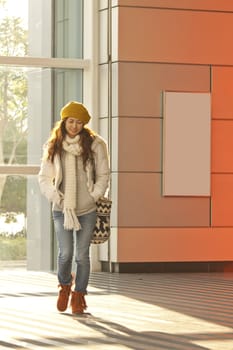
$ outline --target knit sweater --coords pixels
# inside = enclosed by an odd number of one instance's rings
[[[79,216],[89,213],[95,210],[96,210],[96,206],[95,202],[93,198],[90,194],[87,187],[87,176],[85,171],[84,171],[82,158],[79,156],[77,157],[76,158],[76,164],[77,170],[76,172],[77,176],[76,178],[78,191],[76,199],[76,214]],[[63,179],[60,186],[60,190],[63,194],[64,192],[64,183],[65,179],[64,177],[65,173],[64,169],[65,159],[66,152],[63,152],[61,159],[63,178]],[[59,211],[63,210],[63,203],[60,204],[62,205],[54,205],[53,210],[57,210]]]
[[[85,175],[86,176],[82,178],[87,180],[85,189],[86,188],[89,194],[95,203],[100,197],[104,195],[108,187],[109,183],[110,174],[108,153],[107,150],[107,146],[104,140],[99,135],[98,134],[92,144],[92,148],[94,156],[95,168],[95,183],[94,180],[94,171],[93,167],[89,167],[88,171],[84,171]],[[43,159],[41,163],[40,170],[38,176],[39,185],[42,193],[52,204],[53,211],[56,208],[62,210],[64,196],[61,187],[63,180],[62,161],[60,155],[55,155],[53,163],[52,161],[46,159],[47,151],[47,146],[45,146]],[[80,203],[79,206],[80,213],[86,210],[85,205]],[[77,180],[81,182],[81,179]],[[81,197],[84,195],[82,193]]]

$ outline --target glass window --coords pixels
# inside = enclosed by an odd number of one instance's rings
[[[28,95],[27,97],[28,85],[26,75],[24,69],[18,69],[18,68],[2,66],[0,69],[0,143],[0,164],[10,164],[14,163],[23,164],[27,164],[27,158],[26,154],[27,142],[26,144],[28,126],[27,117],[27,105]]]
[[[20,251],[20,255],[16,252],[12,260],[23,260],[22,254],[27,250],[27,259],[24,263],[28,268],[38,270],[51,268],[53,261],[52,257],[54,250],[50,206],[46,199],[41,195],[38,184],[37,176],[21,176],[24,172],[28,173],[27,166],[35,166],[33,173],[38,172],[42,154],[43,145],[49,136],[51,128],[56,120],[60,119],[60,109],[66,101],[74,99],[82,100],[82,70],[0,66],[0,168],[10,167],[6,173],[0,172],[0,242],[3,247],[10,245],[6,250],[2,248],[0,252],[0,260],[6,261],[15,249]],[[18,174],[18,166],[21,166]],[[23,220],[24,226],[20,226]]]
[[[83,0],[58,0],[54,1],[50,0],[2,0],[0,3],[0,56],[19,56],[73,58],[83,58]]]
[[[40,250],[40,244],[43,233],[42,229],[43,229],[42,211],[40,210],[41,202],[40,194],[38,186],[37,176],[31,176],[13,175],[1,174],[0,179],[0,199],[1,210],[0,221],[0,266],[5,266],[3,265],[14,267],[27,267],[27,257],[32,260],[33,255],[38,260],[34,261],[34,266],[41,264],[43,259],[48,261],[48,251],[44,250],[40,257],[36,257],[37,254]],[[49,239],[49,230],[45,231]],[[49,209],[46,215],[49,216]]]
[[[54,72],[54,101],[55,119],[60,118],[59,114],[62,106],[69,101],[75,100],[82,101],[82,89],[83,75],[83,71],[81,70],[56,69]]]
[[[55,248],[51,219],[50,203],[40,194],[37,176],[41,159],[43,145],[49,136],[51,128],[60,117],[59,113],[62,106],[70,100],[83,100],[83,69],[66,68],[65,58],[83,59],[83,0],[0,0],[0,204],[1,208],[0,219],[0,246],[5,247],[10,243],[10,250],[14,251],[14,244],[19,245],[20,254],[15,254],[13,259],[25,259],[25,263],[30,270],[51,270],[55,260],[53,256]],[[5,248],[0,248],[0,262],[9,258],[11,253],[7,254]],[[16,240],[9,243],[13,235]]]
[[[78,70],[22,67],[14,67],[0,66],[0,164],[39,164],[41,155],[41,147],[47,138],[53,122],[60,118],[59,113],[61,107],[67,101],[77,99],[82,101],[82,70]],[[55,104],[53,109],[53,97]]]
[[[2,0],[0,3],[0,56],[26,56],[28,53],[28,0],[17,0],[17,3],[13,0]]]
[[[55,10],[55,17],[54,24],[55,22],[54,55],[55,57],[74,58],[83,58],[83,45],[82,41],[83,33],[83,0],[58,0],[54,2]]]

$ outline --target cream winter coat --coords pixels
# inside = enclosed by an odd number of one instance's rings
[[[90,194],[93,198],[95,202],[102,196],[104,195],[108,187],[109,183],[110,174],[108,153],[106,144],[104,140],[97,134],[92,144],[92,148],[94,157],[95,165],[95,176],[93,166],[89,166],[87,169],[87,177],[88,181],[87,186]],[[55,155],[53,164],[50,160],[46,160],[44,156],[43,158],[38,176],[41,193],[51,202],[55,205],[60,205],[64,198],[63,193],[59,189],[60,185],[62,181],[62,169],[61,160],[59,155]],[[43,151],[47,154],[47,148]],[[95,177],[95,184],[94,181],[94,175]]]

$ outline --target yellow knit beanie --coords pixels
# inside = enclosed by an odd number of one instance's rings
[[[61,109],[60,114],[62,120],[68,117],[76,118],[82,122],[83,124],[87,124],[91,118],[87,110],[83,104],[75,101],[70,101],[72,102],[69,102]]]

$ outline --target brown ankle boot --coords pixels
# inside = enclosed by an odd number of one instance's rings
[[[72,291],[71,303],[72,313],[75,314],[82,314],[87,307],[85,299],[84,293],[76,291],[74,291],[73,293]]]
[[[61,287],[60,291],[59,292],[57,303],[57,309],[61,312],[65,311],[67,308],[69,300],[69,295],[70,297],[72,283],[68,285],[61,285],[60,283],[59,287]]]

